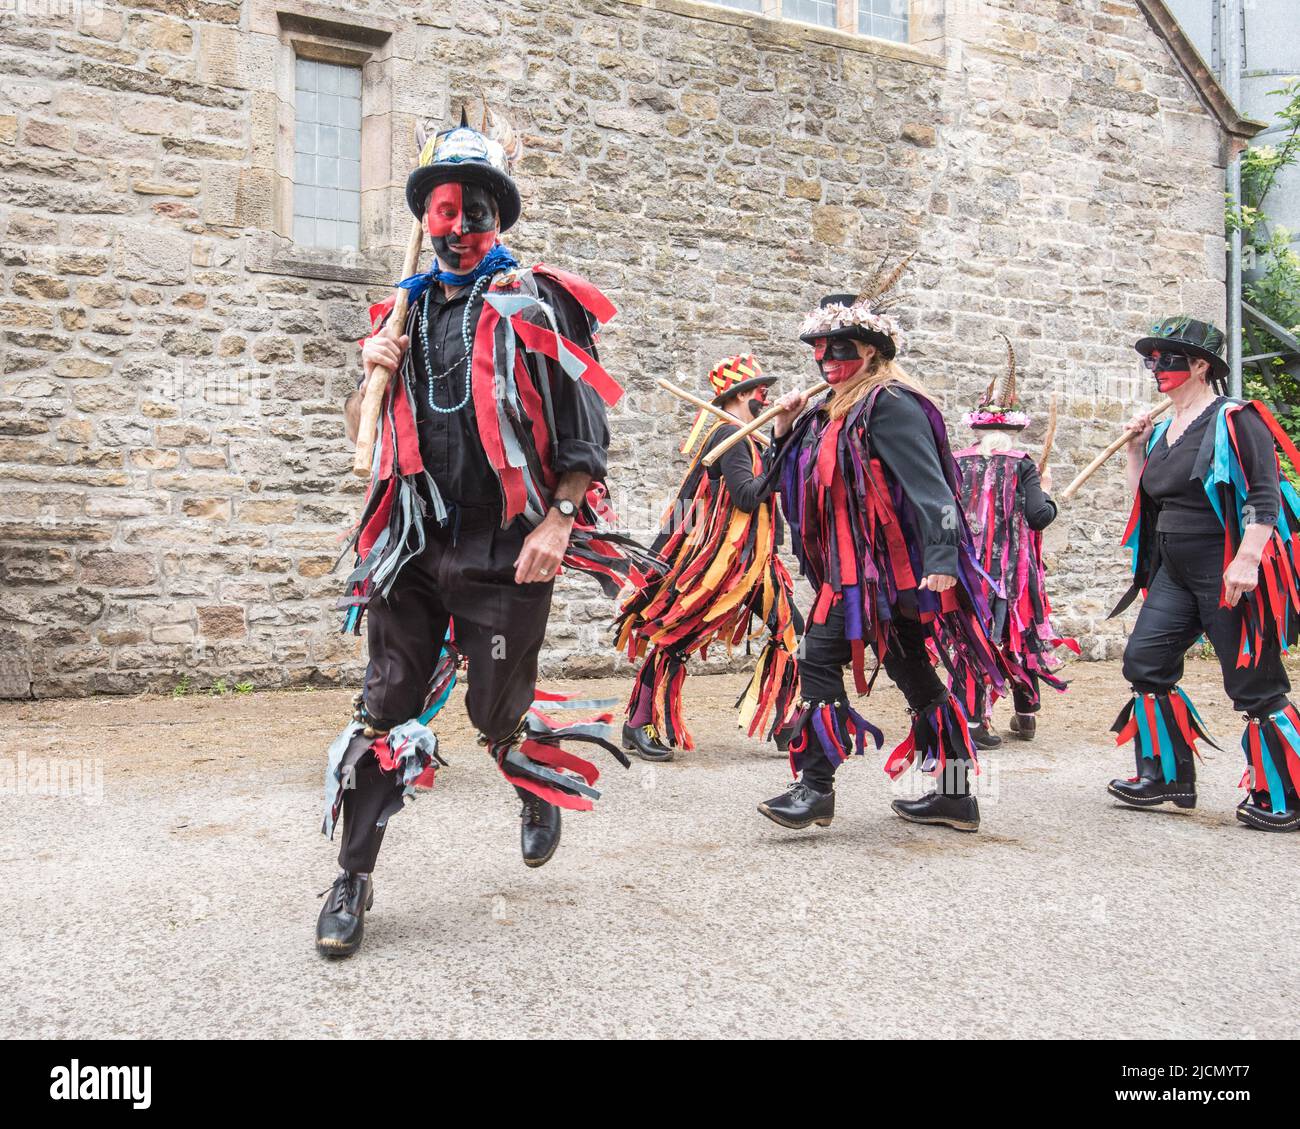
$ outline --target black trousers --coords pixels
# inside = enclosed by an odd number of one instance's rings
[[[1210,639],[1220,663],[1225,691],[1238,711],[1260,717],[1285,707],[1290,687],[1277,642],[1270,644],[1254,667],[1236,667],[1245,601],[1230,609],[1218,606],[1223,578],[1223,541],[1221,536],[1162,534],[1157,534],[1161,559],[1124,652],[1123,673],[1136,692],[1166,694],[1183,678],[1185,653],[1203,633]]]
[[[828,613],[825,624],[809,621],[801,643],[799,659],[800,697],[809,702],[848,701],[844,678],[844,668],[851,660],[850,644],[844,636],[844,617],[842,607],[837,603]],[[919,711],[945,696],[948,688],[932,665],[925,644],[925,631],[917,618],[900,615],[897,621],[897,639],[887,650],[883,663],[885,671],[903,694],[910,708]],[[808,757],[803,773],[806,782],[822,792],[830,789],[836,769],[824,755]],[[809,741],[816,741],[815,735],[810,734]]]
[[[1030,714],[1038,712],[1041,705],[1040,688],[1038,676],[1033,671],[1025,670],[1026,674],[1034,688],[1033,695],[1017,684],[1012,687],[1012,695],[1014,710],[1017,714]],[[982,688],[978,691],[977,707],[971,722],[977,722],[989,715],[989,696],[987,688]]]
[[[526,535],[518,522],[503,531],[494,513],[471,516],[464,510],[458,532],[430,527],[426,552],[405,564],[386,600],[375,599],[366,610],[369,658],[364,692],[366,709],[379,727],[390,728],[419,715],[452,617],[456,646],[468,664],[467,712],[473,725],[492,742],[510,736],[534,699],[539,652],[544,640],[554,582],[519,585],[514,582],[515,563]],[[385,830],[375,825],[398,782],[380,771],[372,753],[355,757],[353,787],[345,790],[339,866],[353,872],[369,872],[374,865]]]

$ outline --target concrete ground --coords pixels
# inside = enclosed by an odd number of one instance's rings
[[[323,962],[312,949],[317,895],[334,877],[333,849],[318,834],[324,749],[347,717],[347,692],[41,702],[0,706],[0,999],[0,1036],[137,1037],[593,1036],[598,1037],[1297,1037],[1300,977],[1293,959],[1300,907],[1294,892],[1300,837],[1254,833],[1235,824],[1240,731],[1209,665],[1190,663],[1187,687],[1225,751],[1206,750],[1200,807],[1193,813],[1138,812],[1113,806],[1103,786],[1132,765],[1106,734],[1125,692],[1114,664],[1074,665],[1072,692],[1046,702],[1038,741],[986,754],[982,832],[973,836],[905,824],[889,812],[892,788],[874,755],[842,770],[835,825],[792,834],[759,817],[754,806],[787,784],[784,758],[737,735],[730,710],[742,676],[699,677],[688,683],[688,712],[700,747],[671,765],[623,770],[599,752],[607,791],[594,812],[566,815],[561,850],[546,868],[530,872],[519,860],[514,796],[470,738],[457,692],[440,733],[452,765],[389,829],[362,952],[348,962]],[[85,757],[84,796],[39,795],[45,771]],[[894,742],[902,736],[901,699],[884,686],[866,709]],[[621,696],[627,680],[552,685]]]

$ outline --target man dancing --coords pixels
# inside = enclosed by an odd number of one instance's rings
[[[623,731],[623,746],[647,761],[671,761],[676,747],[695,748],[681,709],[687,659],[693,654],[706,655],[710,645],[721,644],[730,649],[751,638],[751,620],[769,634],[749,686],[740,701],[741,723],[751,735],[774,735],[787,717],[797,683],[796,644],[803,624],[794,605],[791,577],[776,553],[781,540],[780,521],[757,443],[750,437],[730,448],[715,465],[705,467],[701,459],[740,427],[721,419],[709,430],[690,466],[653,549],[669,563],[668,570],[626,600],[617,627],[619,645],[633,662],[642,659]],[[753,355],[738,355],[719,361],[709,374],[714,404],[744,424],[766,408],[767,391],[776,378],[764,377]],[[702,409],[682,449],[688,453],[695,445],[709,417]]]
[[[1035,738],[1040,682],[1063,691],[1067,685],[1054,674],[1061,666],[1053,651],[1060,644],[1079,652],[1077,641],[1059,637],[1052,626],[1042,551],[1042,532],[1057,516],[1057,506],[1050,496],[1050,469],[1040,474],[1031,457],[1014,446],[1012,437],[1029,425],[1030,417],[1016,407],[1016,358],[1010,341],[1008,345],[1008,373],[992,380],[978,409],[963,416],[963,422],[980,435],[979,443],[955,454],[962,475],[961,498],[973,534],[979,563],[993,584],[985,588],[993,618],[991,637],[998,643],[1010,665],[1024,671],[1024,681],[1013,688],[1014,711],[1009,731],[1023,742]],[[971,721],[971,737],[978,748],[997,748],[1002,742],[992,727],[990,695],[981,687]]]
[[[318,918],[317,947],[325,956],[346,956],[358,949],[373,891],[371,877],[388,820],[415,786],[429,786],[440,758],[427,722],[447,698],[459,653],[468,665],[467,711],[484,744],[522,802],[521,848],[526,866],[542,866],[553,856],[561,834],[560,807],[590,808],[596,769],[559,746],[564,738],[598,742],[628,763],[602,724],[559,726],[535,700],[538,654],[544,639],[556,573],[563,562],[601,574],[608,581],[628,564],[591,526],[602,496],[608,436],[606,409],[622,392],[595,359],[594,330],[616,312],[606,298],[582,278],[542,265],[523,271],[499,237],[519,218],[521,203],[501,139],[468,127],[462,123],[430,140],[406,185],[406,202],[430,235],[436,260],[431,272],[403,281],[411,297],[404,333],[396,340],[377,332],[393,302],[371,308],[374,333],[362,346],[366,382],[378,365],[395,373],[384,401],[369,492],[355,536],[359,565],[349,579],[349,628],[366,616],[370,663],[354,719],[331,746],[326,783],[326,835],[342,812],[341,868]],[[353,437],[364,383],[344,409]]]

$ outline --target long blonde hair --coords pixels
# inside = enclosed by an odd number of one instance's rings
[[[865,375],[846,388],[833,390],[825,407],[831,420],[841,419],[857,404],[877,387],[887,387],[892,384],[901,384],[929,398],[929,394],[921,383],[909,375],[895,361],[887,359],[878,350],[869,363]]]

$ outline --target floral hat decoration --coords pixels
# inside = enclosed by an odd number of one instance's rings
[[[990,383],[977,409],[964,415],[963,422],[969,427],[976,430],[1021,430],[1030,424],[1030,416],[1016,408],[1016,359],[1011,340],[1004,334],[998,334],[1006,341],[1008,350],[1008,364],[1006,373],[995,377]]]
[[[896,300],[892,292],[914,256],[915,252],[906,257],[891,271],[885,273],[884,264],[888,259],[888,253],[869,285],[860,294],[833,294],[823,297],[818,306],[807,315],[800,329],[799,339],[809,344],[820,339],[848,337],[864,341],[876,347],[885,358],[891,360],[906,347],[906,336],[899,321],[888,312]]]

